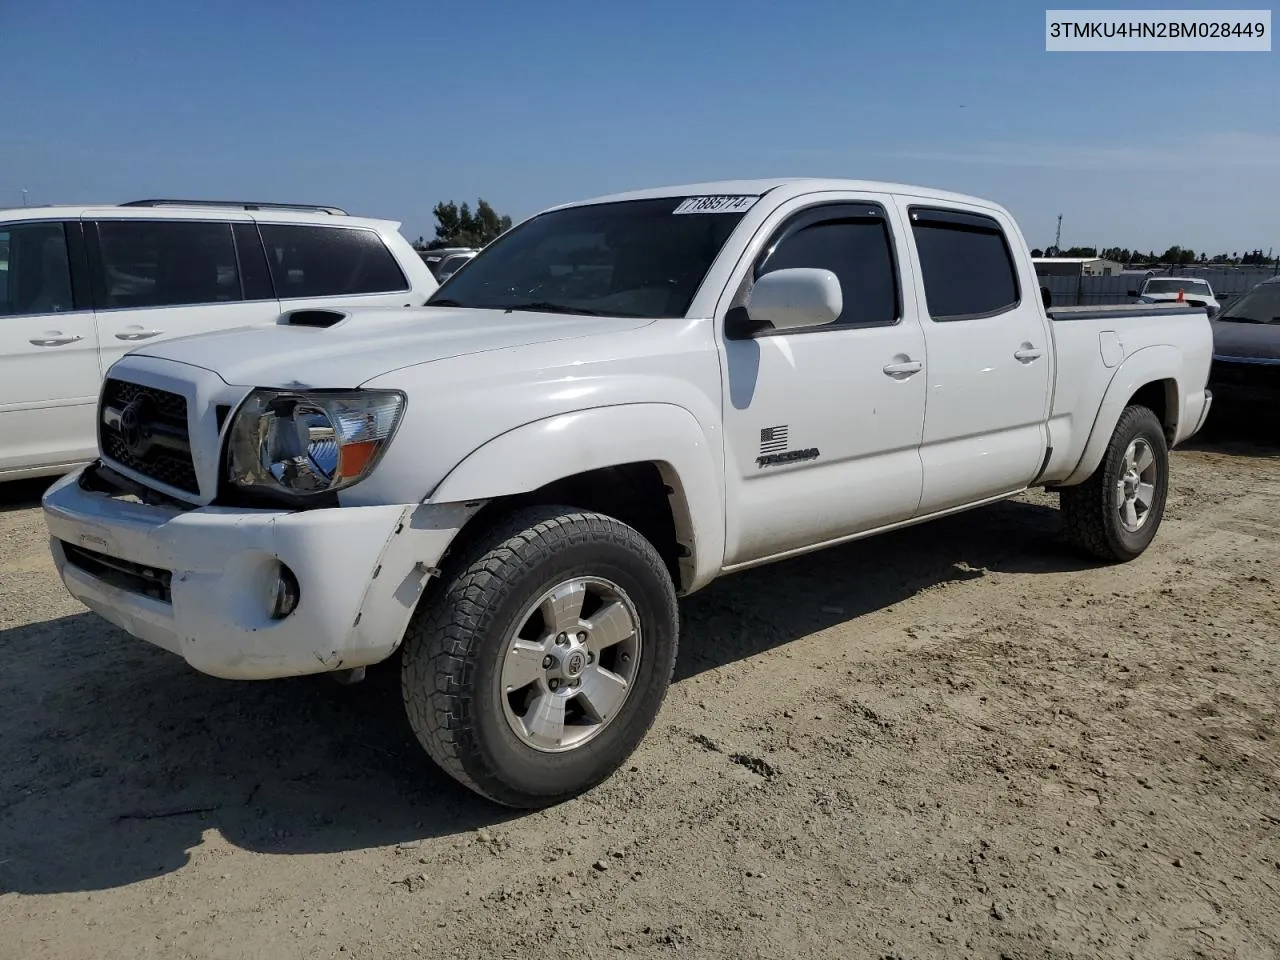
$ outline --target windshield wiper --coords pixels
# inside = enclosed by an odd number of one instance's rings
[[[462,307],[465,305],[455,299],[447,298],[430,299],[425,302],[423,306],[435,306]]]
[[[506,305],[502,309],[507,313],[518,311],[546,312],[590,316],[602,316],[599,312],[593,310],[552,303],[547,301],[538,301]]]
[[[1243,315],[1219,315],[1216,319],[1223,321],[1262,324],[1269,323],[1267,321]]]

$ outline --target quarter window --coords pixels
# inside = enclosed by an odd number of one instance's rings
[[[830,270],[839,279],[844,307],[834,326],[876,326],[896,324],[900,314],[897,275],[887,223],[878,209],[869,205],[852,205],[848,211],[804,211],[783,227],[756,272],[757,277],[776,270],[791,268],[816,268]]]
[[[955,321],[995,315],[1013,308],[1021,301],[1010,250],[1000,226],[993,218],[965,212],[911,208],[910,215],[913,234],[921,265],[929,315],[936,321]]]
[[[215,221],[168,221],[123,220],[98,222],[103,306],[109,308],[138,308],[219,303],[241,301],[243,296],[230,223]]]
[[[408,290],[408,283],[397,262],[376,232],[364,229],[305,225],[261,224],[260,228],[277,296],[283,299],[321,297],[397,292]]]
[[[69,259],[64,225],[60,222],[46,222],[0,227],[0,316],[65,312],[74,309]]]

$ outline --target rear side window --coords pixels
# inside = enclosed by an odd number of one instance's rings
[[[100,308],[138,308],[237,302],[244,299],[229,221],[123,220],[98,222]]]
[[[995,315],[1013,308],[1020,302],[1019,288],[1010,249],[999,225],[993,218],[966,212],[912,207],[910,217],[914,238],[921,264],[928,311],[934,321],[955,321]]]
[[[834,324],[840,326],[875,326],[896,324],[900,314],[897,275],[887,224],[879,206],[852,204],[841,208],[824,207],[801,212],[781,228],[768,253],[756,272],[757,278],[772,271],[791,268],[816,268],[830,270],[840,280],[844,308]]]
[[[45,222],[0,227],[0,316],[59,313],[74,309],[69,257],[64,225],[60,222]]]
[[[308,298],[408,291],[409,285],[397,262],[376,232],[363,229],[305,225],[259,224],[277,296],[281,298]]]

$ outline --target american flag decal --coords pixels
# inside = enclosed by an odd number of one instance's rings
[[[765,455],[785,451],[788,444],[788,426],[782,425],[760,429],[760,454]]]

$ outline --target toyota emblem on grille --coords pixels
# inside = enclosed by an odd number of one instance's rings
[[[144,428],[144,415],[148,412],[149,404],[146,395],[137,397],[125,406],[119,415],[118,428],[121,439],[129,453],[137,458],[143,456],[151,446],[150,439]]]

